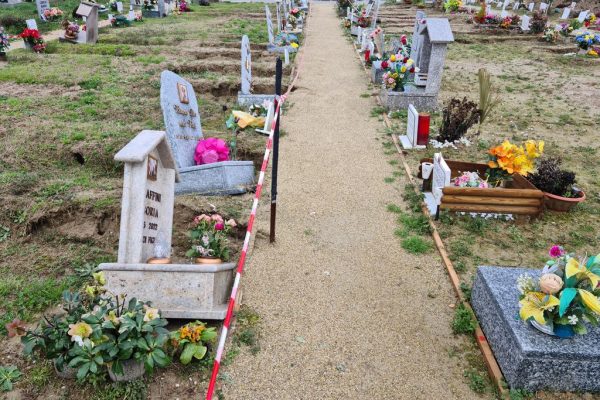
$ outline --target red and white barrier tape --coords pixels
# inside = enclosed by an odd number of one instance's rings
[[[253,225],[255,218],[267,168],[272,148],[276,125],[279,118],[281,107],[293,89],[303,67],[304,53],[303,48],[297,63],[298,67],[286,93],[278,98],[277,105],[266,146],[265,152],[257,185],[251,212],[248,222],[247,230],[238,265],[225,319],[223,325],[211,376],[206,396],[206,400],[212,400],[219,371],[222,357],[229,330],[241,278],[245,265],[246,257],[249,244],[252,234]],[[311,13],[311,7],[309,2],[308,18]],[[307,40],[305,40],[302,48],[306,47]]]
[[[271,127],[261,168],[255,194],[250,216],[248,222],[247,231],[238,264],[234,282],[230,297],[227,311],[218,345],[216,356],[214,362],[213,369],[207,392],[206,399],[211,400],[213,395],[223,353],[232,317],[241,278],[244,269],[247,252],[252,233],[254,223],[259,201],[270,156],[275,132],[275,128],[279,117],[281,106],[285,101],[287,94],[279,97],[276,110]]]

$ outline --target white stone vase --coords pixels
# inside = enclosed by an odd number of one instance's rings
[[[423,179],[429,179],[433,170],[433,164],[428,162],[423,162],[421,165],[421,171]]]

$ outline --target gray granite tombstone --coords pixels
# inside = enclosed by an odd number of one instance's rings
[[[416,14],[415,21],[412,38],[410,54],[411,59],[416,62],[418,61],[418,53],[420,48],[421,38],[419,34],[419,30],[421,25],[425,23],[426,18],[426,13],[422,11],[417,11]]]
[[[244,35],[241,42],[241,90],[238,94],[238,104],[241,105],[248,106],[254,104],[262,104],[265,100],[274,101],[275,95],[273,94],[251,94],[252,78],[251,53],[250,43],[248,37]]]
[[[517,280],[520,275],[528,274],[538,278],[542,270],[483,266],[478,268],[471,296],[471,303],[482,329],[507,382],[510,388],[530,391],[545,390],[564,392],[600,392],[600,349],[597,345],[600,341],[600,329],[592,328],[588,334],[567,339],[560,339],[541,332],[519,319],[519,292],[517,288]]]
[[[143,131],[116,154],[115,160],[125,163],[118,255],[117,263],[101,263],[99,269],[104,272],[106,279],[106,288],[116,295],[126,294],[130,298],[134,297],[144,301],[151,301],[154,306],[159,308],[163,316],[169,318],[190,318],[223,319],[226,313],[228,296],[233,279],[235,264],[230,263],[208,266],[181,264],[170,264],[174,201],[174,186],[179,177],[175,161],[165,133],[161,131]]]
[[[175,194],[228,195],[245,193],[249,187],[253,186],[255,178],[253,161],[228,161],[202,165],[195,165],[194,156],[198,141],[203,138],[197,101],[194,90],[191,84],[173,72],[163,71],[161,75],[161,102],[168,141],[173,151],[175,159],[181,178],[175,189]]]
[[[419,109],[428,111],[436,109],[438,105],[437,100],[441,84],[448,44],[453,42],[454,38],[448,20],[444,18],[427,18],[425,24],[419,25],[418,39],[419,43],[415,63],[419,70],[414,77],[414,87],[407,87],[405,92],[395,92],[383,89],[380,96],[382,103],[389,109],[402,109],[412,104]]]
[[[95,44],[98,39],[98,13],[99,5],[95,3],[83,2],[82,1],[75,13],[85,18],[85,24],[86,28],[85,32],[81,32],[78,37],[78,42],[80,43]]]

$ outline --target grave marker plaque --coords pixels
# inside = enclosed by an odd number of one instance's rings
[[[528,15],[523,15],[521,18],[521,29],[524,31],[529,31],[530,29],[529,22],[530,24],[530,17],[526,16]]]
[[[577,19],[581,23],[583,23],[587,17],[589,12],[589,10],[584,10],[586,11],[581,11]]]
[[[94,3],[82,2],[77,9],[76,13],[84,18],[86,30],[84,35],[80,34],[77,41],[90,44],[96,44],[98,37],[98,4]]]
[[[533,12],[533,11],[535,4],[534,2],[530,3],[529,2],[528,9],[531,12]]]
[[[547,13],[546,12],[548,8],[548,4],[543,2],[541,2],[539,6],[539,10],[543,13]]]
[[[38,30],[38,28],[37,23],[35,19],[30,19],[26,20],[27,29],[31,29]]]
[[[450,185],[451,171],[444,159],[441,153],[435,153],[433,158],[434,164],[433,168],[432,189],[432,194],[435,200],[437,205],[441,204],[442,194],[443,187]]]
[[[249,40],[246,34],[242,37],[241,48],[241,94],[250,94],[252,81],[251,62],[251,52]]]
[[[47,21],[44,15],[44,11],[48,9],[50,9],[49,0],[36,0],[36,2],[37,10],[38,14],[43,21]]]
[[[518,10],[520,6],[520,2],[518,0],[513,6],[513,11],[517,11]]]
[[[569,7],[567,7],[563,9],[563,12],[560,18],[562,20],[564,20],[569,19],[571,10]]]

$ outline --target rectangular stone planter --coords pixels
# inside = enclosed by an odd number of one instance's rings
[[[235,263],[227,263],[211,265],[197,264],[135,264],[105,263],[98,267],[104,272],[106,279],[106,288],[111,292],[117,295],[124,293],[130,299],[134,297],[144,301],[151,301],[153,305],[161,310],[163,316],[167,318],[200,319],[222,320],[225,316],[229,297],[235,273]]]
[[[209,164],[183,168],[179,169],[180,180],[175,186],[175,195],[190,194],[213,195],[233,195],[245,193],[255,185],[255,169],[252,161],[227,161]]]
[[[411,103],[418,111],[435,111],[438,107],[437,94],[433,94],[427,93],[422,89],[409,86],[405,92],[397,92],[382,88],[379,96],[382,104],[387,110],[406,110]]]
[[[240,92],[238,92],[238,104],[244,106],[248,106],[254,104],[262,104],[265,100],[274,101],[276,95],[262,94],[243,94]]]
[[[547,390],[566,392],[600,392],[600,349],[597,345],[600,341],[600,329],[590,328],[589,334],[568,339],[560,339],[541,332],[519,319],[519,293],[516,285],[518,276],[525,273],[539,278],[541,271],[522,268],[508,268],[483,266],[478,268],[476,279],[472,288],[471,304],[505,378],[510,388],[530,391]]]
[[[541,215],[543,211],[544,194],[536,188],[525,178],[515,173],[513,180],[509,182],[507,188],[464,188],[449,186],[444,187],[440,208],[450,211],[461,212],[496,213],[535,216]],[[487,168],[486,164],[457,161],[445,160],[451,170],[451,178],[457,177],[461,172],[476,172],[483,177]],[[431,190],[431,177],[424,182],[423,190]],[[429,158],[424,158],[419,163],[434,161]]]

